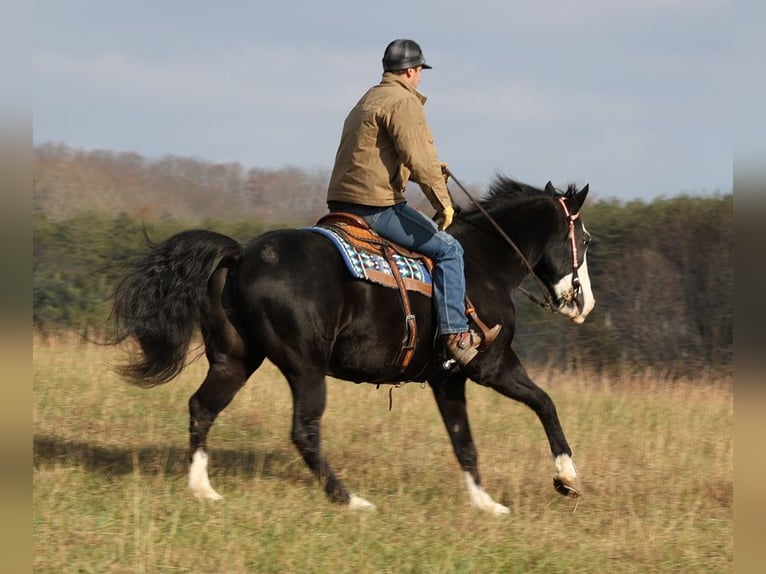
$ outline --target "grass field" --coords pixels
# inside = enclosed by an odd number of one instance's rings
[[[494,499],[511,507],[511,516],[493,517],[471,509],[460,471],[429,390],[413,383],[393,390],[393,408],[389,411],[388,388],[331,381],[323,429],[325,452],[351,491],[377,504],[377,512],[353,511],[329,503],[289,440],[291,401],[287,385],[272,365],[263,366],[218,419],[210,435],[212,484],[225,498],[217,502],[199,502],[186,491],[188,399],[204,377],[205,359],[192,364],[175,382],[147,391],[121,383],[110,367],[124,358],[120,350],[80,344],[67,338],[34,341],[34,442],[33,563],[35,572],[267,572],[440,573],[621,572],[731,572],[733,560],[733,394],[731,381],[704,380],[671,382],[650,374],[611,380],[586,373],[568,374],[530,368],[530,374],[554,398],[583,481],[584,496],[577,500],[559,496],[552,488],[553,465],[541,425],[530,410],[489,390],[469,383],[469,408],[485,489]]]

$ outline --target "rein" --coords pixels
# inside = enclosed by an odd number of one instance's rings
[[[539,289],[542,294],[542,298],[519,286],[518,290],[539,306],[555,313],[559,310],[554,304],[544,284],[534,271],[527,258],[493,218],[468,191],[445,165],[444,171],[456,184],[476,207],[493,226],[501,236],[512,248],[521,260],[529,273],[535,280]],[[562,206],[569,225],[568,236],[570,240],[573,260],[573,276],[572,287],[565,296],[566,301],[572,301],[581,287],[578,275],[577,252],[574,230],[574,223],[580,213],[571,215],[563,198],[559,196],[558,200]]]

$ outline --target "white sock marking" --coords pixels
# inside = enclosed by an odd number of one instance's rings
[[[577,478],[577,472],[573,462],[569,455],[560,455],[555,458],[556,477],[566,484],[572,484]]]
[[[352,494],[350,495],[349,508],[354,509],[359,509],[372,511],[376,511],[376,506],[372,503],[362,498]]]
[[[204,498],[214,500],[222,499],[223,497],[213,489],[210,483],[207,471],[208,458],[206,453],[201,449],[197,449],[193,455],[189,471],[189,475],[188,484],[194,495],[199,498]]]
[[[464,476],[470,499],[472,506],[495,515],[502,515],[510,513],[510,509],[507,507],[494,501],[486,492],[483,488],[476,484],[472,476],[469,472],[465,472]]]

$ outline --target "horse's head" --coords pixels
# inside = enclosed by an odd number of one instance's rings
[[[552,296],[558,312],[577,323],[582,323],[593,308],[595,304],[588,272],[586,254],[590,241],[590,236],[579,216],[589,189],[588,184],[579,191],[574,185],[570,185],[566,192],[559,192],[549,181],[544,190],[554,198],[556,210],[560,218],[560,225],[555,226],[557,231],[548,242],[544,254],[535,266],[534,272],[542,279]]]

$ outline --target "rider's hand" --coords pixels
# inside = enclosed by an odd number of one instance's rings
[[[437,215],[436,220],[439,230],[442,231],[446,230],[451,224],[453,219],[454,214],[454,210],[452,206],[447,206]]]

